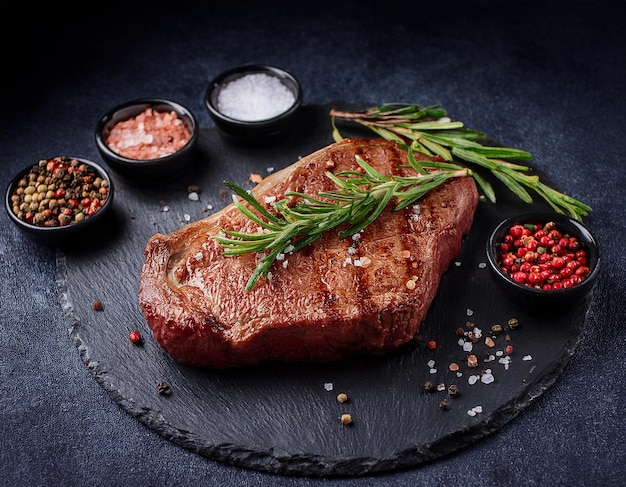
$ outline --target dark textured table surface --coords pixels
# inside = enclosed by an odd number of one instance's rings
[[[14,172],[38,159],[66,153],[100,162],[92,134],[98,119],[111,106],[133,98],[156,96],[174,99],[192,110],[202,127],[213,127],[201,100],[207,81],[226,68],[252,62],[275,64],[297,75],[305,90],[305,104],[322,104],[338,100],[367,104],[400,101],[443,105],[453,117],[507,145],[523,148],[534,154],[533,164],[565,191],[594,207],[585,221],[600,241],[604,263],[581,343],[558,381],[508,425],[460,452],[413,469],[364,478],[322,479],[277,476],[221,465],[166,440],[123,411],[91,375],[70,338],[57,287],[56,253],[21,237],[2,211],[0,238],[0,485],[204,485],[345,486],[386,485],[418,486],[445,485],[623,485],[626,477],[625,367],[626,361],[625,303],[626,261],[621,243],[626,215],[624,154],[626,150],[626,8],[622,2],[438,2],[433,5],[408,7],[402,2],[248,2],[148,4],[140,6],[114,2],[87,3],[73,8],[61,3],[38,7],[0,2],[4,58],[0,97],[0,180],[3,192]]]

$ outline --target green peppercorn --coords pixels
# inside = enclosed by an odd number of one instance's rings
[[[509,328],[514,329],[518,327],[519,326],[519,322],[517,318],[511,318],[508,322],[508,324]]]
[[[498,334],[502,332],[503,328],[501,324],[495,324],[491,327],[491,331],[495,334]]]

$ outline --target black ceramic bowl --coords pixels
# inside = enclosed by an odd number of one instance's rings
[[[266,65],[244,65],[223,72],[210,82],[205,94],[205,102],[210,116],[220,131],[229,138],[237,142],[254,145],[267,144],[275,142],[290,134],[296,125],[297,115],[302,102],[302,89],[298,80],[290,73],[277,67]]]
[[[597,243],[589,229],[583,224],[562,214],[551,212],[542,212],[511,217],[498,224],[489,237],[486,246],[486,252],[492,275],[495,280],[510,299],[520,305],[533,309],[558,309],[558,306],[574,304],[578,300],[584,300],[593,287],[599,273],[600,265],[600,252]],[[503,273],[497,248],[513,225],[545,224],[552,221],[561,233],[576,238],[580,245],[580,249],[585,250],[589,271],[581,282],[570,287],[549,290],[539,289],[515,282],[511,276]]]
[[[157,99],[145,98],[127,102],[117,106],[106,113],[99,121],[96,128],[95,136],[98,149],[102,157],[113,171],[128,180],[139,184],[159,182],[170,179],[181,173],[193,158],[196,151],[199,134],[199,129],[196,119],[188,109],[177,103],[164,99]],[[150,107],[154,112],[163,113],[174,112],[187,130],[189,137],[188,141],[174,152],[170,154],[144,159],[122,155],[111,147],[107,142],[113,128],[118,123],[133,119],[141,114]],[[156,144],[152,148],[157,149]]]
[[[75,160],[93,170],[96,176],[107,184],[95,183],[99,187],[108,187],[108,192],[100,206],[91,209],[87,206],[82,206],[82,202],[77,197],[74,203],[68,195],[58,195],[51,197],[57,201],[61,198],[66,199],[54,212],[54,216],[49,217],[58,219],[59,210],[62,206],[81,205],[76,212],[81,211],[83,215],[81,221],[72,221],[64,225],[54,226],[46,226],[22,215],[22,219],[13,209],[15,204],[13,198],[21,180],[25,179],[37,164],[31,165],[21,170],[11,181],[6,191],[5,202],[5,207],[10,219],[19,229],[23,234],[40,243],[47,245],[62,245],[82,242],[88,236],[98,232],[104,224],[105,218],[110,212],[112,206],[114,191],[114,187],[110,177],[102,167],[95,163],[85,159],[73,157],[62,157],[64,161]],[[59,189],[62,185],[55,183],[54,189],[46,187],[46,192]],[[31,213],[41,213],[38,209]],[[45,164],[51,160],[44,160]],[[84,216],[92,212],[91,216]],[[50,207],[49,202],[46,207]]]

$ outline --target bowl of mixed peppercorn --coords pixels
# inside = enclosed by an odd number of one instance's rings
[[[492,232],[487,243],[487,257],[494,279],[512,300],[524,306],[546,309],[569,304],[585,298],[594,286],[600,267],[600,254],[598,245],[590,230],[581,222],[558,213],[544,212],[511,217],[501,222]]]
[[[20,171],[9,184],[6,194],[5,205],[10,218],[23,233],[44,244],[59,244],[71,242],[96,229],[98,223],[102,221],[112,205],[113,187],[110,177],[102,167],[88,160],[74,157],[61,156],[48,159],[44,159]]]

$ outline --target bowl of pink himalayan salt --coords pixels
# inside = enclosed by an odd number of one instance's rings
[[[295,128],[299,109],[302,103],[302,88],[298,80],[290,73],[280,68],[268,65],[253,64],[236,67],[221,73],[209,83],[205,95],[205,101],[210,117],[222,134],[233,141],[245,144],[260,145],[273,143],[289,135]]]
[[[193,158],[196,151],[199,131],[197,121],[191,112],[183,106],[170,100],[154,98],[145,98],[126,102],[115,107],[101,117],[97,125],[95,136],[98,149],[102,157],[113,171],[126,179],[139,184],[144,183],[164,182],[179,175]]]

